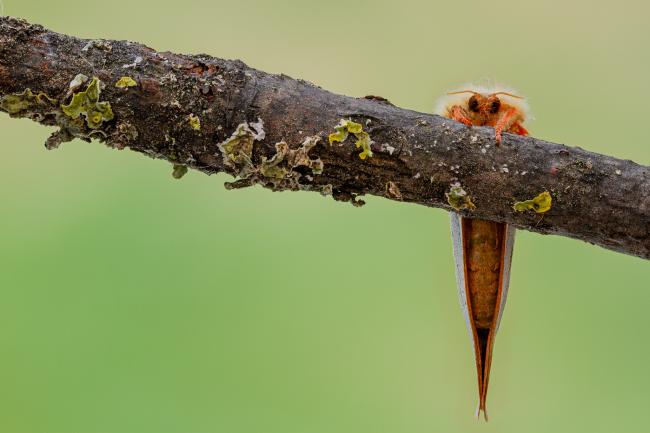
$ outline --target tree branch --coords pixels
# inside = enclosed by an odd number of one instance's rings
[[[333,94],[305,81],[257,71],[238,61],[229,61],[202,55],[183,55],[156,51],[140,44],[125,41],[85,40],[55,33],[18,19],[0,17],[0,93],[2,110],[15,117],[24,117],[61,128],[45,143],[50,149],[74,138],[97,139],[116,149],[127,148],[174,163],[174,177],[180,177],[188,167],[210,174],[224,171],[238,178],[229,188],[258,184],[274,190],[312,190],[360,205],[359,195],[369,194],[453,211],[446,195],[457,182],[477,207],[458,210],[467,216],[510,223],[523,230],[567,236],[646,259],[650,259],[650,167],[533,138],[505,134],[501,146],[496,147],[492,128],[465,126],[441,117],[398,108],[377,97],[354,98]],[[532,198],[547,190],[553,198],[552,208],[542,216],[532,211],[515,212],[513,203]],[[339,142],[328,144],[328,137],[343,118],[359,124],[339,127]],[[370,150],[373,156],[361,159]],[[104,86],[98,98],[97,88]]]

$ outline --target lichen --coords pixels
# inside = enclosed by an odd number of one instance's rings
[[[460,183],[456,182],[451,184],[450,191],[445,194],[447,201],[451,207],[457,210],[467,209],[472,210],[476,208],[476,207],[472,201],[470,196],[462,187]]]
[[[362,149],[362,152],[358,154],[360,159],[364,160],[368,157],[372,157],[373,155],[371,148],[372,141],[369,134],[363,130],[363,126],[359,123],[354,122],[350,119],[342,119],[335,128],[335,132],[330,134],[328,138],[329,144],[331,145],[336,142],[340,142],[342,143],[347,139],[349,134],[353,134],[356,138],[355,146]]]
[[[221,150],[225,165],[230,167],[239,169],[243,168],[252,168],[252,157],[253,143],[255,139],[255,134],[250,128],[247,121],[238,125],[230,137],[218,144],[218,148]]]
[[[115,87],[120,88],[124,88],[133,87],[137,86],[137,82],[131,77],[127,76],[123,76],[115,83]]]
[[[187,172],[189,168],[185,165],[179,164],[173,164],[173,169],[172,174],[173,178],[177,179],[181,179]]]
[[[50,97],[46,94],[44,92],[34,93],[28,88],[23,91],[24,92],[5,95],[0,100],[0,107],[5,111],[11,115],[17,114],[23,111],[39,107],[55,106],[58,102],[57,100]]]
[[[329,195],[333,195],[333,188],[332,184],[327,184],[323,186],[322,186],[320,190],[321,195],[325,196]]]
[[[200,130],[201,128],[201,123],[199,117],[191,113],[188,117],[188,122],[192,128],[192,129],[196,130]]]
[[[257,122],[251,122],[248,124],[252,127],[256,134],[256,140],[260,141],[264,139],[266,134],[264,128],[264,123],[262,119],[260,118],[259,117]]]
[[[537,213],[544,213],[551,209],[552,205],[552,197],[548,191],[544,191],[532,199],[514,203],[513,208],[516,211],[521,212],[529,210],[533,210]]]
[[[275,144],[276,152],[268,161],[266,157],[262,157],[262,161],[259,168],[259,171],[264,177],[274,179],[282,179],[286,176],[288,169],[280,165],[284,161],[285,157],[289,151],[289,147],[287,143],[282,141]]]
[[[110,42],[104,40],[98,39],[94,40],[91,40],[87,42],[87,44],[81,49],[85,52],[88,51],[92,48],[97,48],[108,52],[112,51],[112,46]]]
[[[389,196],[399,200],[402,200],[402,195],[400,190],[396,183],[392,182],[394,181],[389,181],[386,186],[386,191]]]
[[[72,94],[75,91],[84,84],[88,81],[89,77],[81,73],[76,75],[74,79],[70,82],[68,91],[68,95]]]
[[[252,154],[253,142],[263,134],[261,119],[256,124],[256,134],[251,130],[247,123],[240,124],[231,137],[219,145],[227,165],[237,170],[236,176],[240,178],[225,185],[227,189],[241,188],[259,184],[274,190],[281,190],[288,189],[295,190],[311,188],[311,184],[300,181],[303,176],[310,182],[314,180],[310,174],[305,173],[304,169],[297,170],[298,167],[305,167],[311,170],[311,174],[315,175],[323,173],[323,162],[318,158],[311,158],[308,153],[320,140],[319,135],[306,137],[300,147],[293,149],[284,140],[275,144],[275,154],[270,158],[262,156],[258,165],[252,161]]]
[[[320,141],[320,136],[311,136],[306,138],[298,149],[291,149],[284,140],[275,144],[276,152],[270,159],[263,157],[258,170],[263,177],[273,180],[281,180],[285,179],[297,182],[301,174],[293,170],[301,166],[308,167],[315,175],[323,173],[323,164],[320,158],[312,159],[308,156],[309,151]]]
[[[101,91],[100,81],[97,77],[93,77],[90,83],[84,91],[78,92],[73,94],[70,103],[66,105],[61,105],[61,108],[66,115],[73,119],[77,119],[80,115],[84,115],[88,127],[92,129],[96,129],[100,127],[102,122],[112,120],[114,116],[109,102],[100,102],[99,99]]]

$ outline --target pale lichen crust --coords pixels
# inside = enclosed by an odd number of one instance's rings
[[[353,134],[356,138],[355,146],[362,149],[362,152],[358,154],[360,159],[364,160],[368,157],[372,157],[373,155],[371,148],[372,141],[368,133],[364,131],[362,125],[359,123],[354,122],[350,119],[342,119],[335,128],[335,132],[330,134],[328,138],[329,144],[331,145],[336,142],[343,142],[347,139],[349,134]]]
[[[460,183],[456,182],[450,186],[450,191],[445,194],[447,201],[451,207],[457,210],[461,210],[466,209],[472,210],[476,208],[476,207],[472,201],[470,196],[462,187]]]
[[[392,181],[389,181],[386,186],[386,192],[388,196],[399,200],[402,200],[402,194],[397,184]]]
[[[544,191],[532,199],[514,203],[513,208],[516,211],[521,212],[531,210],[537,213],[544,213],[550,210],[552,206],[552,198],[549,192]]]
[[[93,77],[90,83],[84,91],[78,92],[73,94],[70,103],[66,105],[61,105],[61,108],[66,115],[73,119],[78,119],[80,115],[84,115],[88,127],[92,129],[96,129],[100,127],[103,122],[112,120],[114,116],[109,102],[100,102],[99,99],[101,91],[101,82],[97,77]]]

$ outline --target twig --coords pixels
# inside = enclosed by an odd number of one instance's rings
[[[15,117],[28,117],[43,124],[61,127],[46,143],[51,148],[74,138],[95,139],[117,149],[126,148],[172,162],[175,177],[181,177],[187,167],[207,173],[227,172],[238,178],[228,186],[235,188],[258,184],[274,190],[312,190],[361,205],[360,196],[369,194],[453,211],[446,196],[457,182],[476,208],[459,211],[465,215],[505,222],[530,231],[567,236],[646,259],[650,258],[650,168],[635,163],[529,137],[505,134],[502,146],[496,147],[491,128],[470,128],[440,117],[399,108],[378,97],[354,98],[333,94],[307,82],[255,70],[238,61],[228,61],[204,55],[182,55],[155,51],[140,44],[125,41],[85,40],[55,33],[18,19],[0,17],[0,93],[2,109]],[[554,203],[542,221],[533,211],[514,212],[513,203],[533,198],[543,191],[550,192]],[[93,98],[93,86],[104,87],[99,98]],[[339,128],[332,145],[327,138]],[[124,76],[123,87],[115,85]]]

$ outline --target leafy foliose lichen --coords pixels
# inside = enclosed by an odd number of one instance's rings
[[[289,151],[289,147],[287,143],[282,141],[275,144],[276,152],[270,159],[263,157],[259,169],[260,174],[266,178],[277,179],[279,180],[284,178],[288,172],[288,168],[283,166],[282,162],[284,161],[286,156]]]
[[[218,144],[218,148],[221,150],[225,165],[234,168],[252,168],[252,155],[253,145],[256,135],[250,128],[247,121],[238,125],[235,130],[229,138]]]
[[[123,76],[115,83],[115,87],[120,88],[124,88],[133,87],[137,86],[137,82],[132,78],[128,76]]]
[[[549,192],[544,191],[531,200],[527,200],[515,203],[513,207],[515,211],[522,212],[528,210],[532,210],[538,213],[544,213],[551,209],[552,205],[552,198]]]
[[[199,117],[191,113],[188,117],[188,122],[192,129],[196,130],[200,130],[201,128],[201,123]]]
[[[28,88],[22,92],[3,96],[0,102],[0,107],[5,111],[11,115],[14,115],[26,110],[32,109],[40,106],[45,107],[50,106],[54,106],[59,102],[55,99],[51,98],[46,94],[42,92],[34,93]]]
[[[61,105],[61,108],[66,115],[73,119],[76,119],[83,114],[86,120],[87,126],[92,129],[96,129],[100,127],[103,121],[108,121],[113,120],[114,116],[109,102],[99,102],[101,90],[100,86],[101,82],[97,77],[93,77],[90,83],[84,91],[74,93],[69,104],[65,105]]]
[[[335,132],[329,135],[328,139],[330,145],[336,142],[343,142],[347,139],[349,134],[353,134],[356,138],[355,146],[362,149],[362,153],[359,153],[359,158],[363,160],[374,155],[371,149],[372,141],[368,133],[364,131],[362,125],[359,123],[354,122],[350,119],[342,119],[335,128]]]
[[[298,149],[290,149],[288,144],[282,141],[275,144],[276,153],[270,160],[263,157],[259,169],[260,174],[266,178],[279,179],[291,178],[293,174],[299,175],[293,169],[302,166],[310,168],[313,174],[321,174],[323,171],[323,163],[319,158],[313,159],[309,157],[308,153],[320,140],[320,136],[311,136],[306,138]]]
[[[467,209],[472,210],[476,208],[476,207],[472,201],[470,196],[462,187],[460,183],[456,182],[451,185],[449,193],[444,193],[450,206],[457,210]]]

